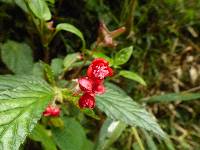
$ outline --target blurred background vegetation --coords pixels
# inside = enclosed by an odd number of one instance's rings
[[[119,86],[125,90],[135,101],[147,106],[149,110],[155,115],[164,131],[168,133],[170,138],[165,140],[160,139],[139,129],[140,137],[145,149],[154,150],[166,149],[171,150],[177,149],[182,150],[200,150],[200,101],[200,62],[200,0],[98,0],[57,0],[54,5],[48,0],[53,17],[54,24],[65,22],[71,23],[80,29],[85,37],[88,48],[95,42],[98,34],[99,20],[104,20],[109,30],[113,30],[121,26],[126,26],[126,33],[117,38],[118,46],[114,50],[133,45],[133,52],[131,59],[121,68],[136,72],[143,77],[147,84],[146,87],[139,85],[135,82],[128,79],[122,78],[117,81]],[[21,42],[26,41],[34,51],[34,61],[44,60],[43,46],[38,35],[23,9],[22,0],[16,0],[15,3],[11,0],[0,0],[0,44],[9,39]],[[66,55],[67,53],[71,53],[79,51],[81,44],[80,40],[75,36],[64,32],[57,34],[51,43],[50,48],[49,60]],[[121,150],[140,149],[132,133],[131,128],[127,127],[118,140],[113,143],[112,148]],[[92,120],[85,128],[88,129],[88,137],[92,140],[96,140],[101,123],[97,121]],[[0,64],[0,74],[11,73],[2,62]],[[111,55],[113,50],[110,48],[104,48],[104,54]],[[31,144],[27,142],[27,148]]]

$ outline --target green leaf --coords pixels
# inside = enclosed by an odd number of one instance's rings
[[[132,145],[132,149],[135,150],[141,150],[141,149],[138,143],[136,142],[135,141]]]
[[[81,31],[74,26],[70,24],[66,23],[61,23],[57,25],[56,28],[56,32],[58,32],[62,30],[73,33],[74,34],[80,38],[82,42],[82,49],[86,49],[85,48],[86,45],[85,40]]]
[[[83,65],[85,67],[90,65],[91,63],[91,61],[86,61],[85,63],[82,61],[78,61],[80,62],[76,62],[70,67],[74,68],[81,67]]]
[[[48,134],[48,132],[44,127],[44,126],[38,124],[34,129],[29,137],[33,140],[36,141],[41,142],[42,146],[43,146],[44,150],[57,150],[56,146],[52,138],[52,136],[51,138]]]
[[[10,41],[10,40],[3,44],[2,43],[1,50],[1,56],[2,60],[10,70],[17,74],[30,74],[32,70],[33,64],[32,51],[30,47],[25,43],[19,43],[14,41]]]
[[[29,7],[33,13],[36,17],[42,20],[45,20],[46,21],[51,19],[51,13],[46,2],[43,0],[27,0],[27,3]]]
[[[121,49],[119,52],[117,52],[114,58],[114,65],[116,65],[116,66],[125,64],[130,58],[133,51],[133,47],[131,46],[129,47]]]
[[[146,86],[146,82],[144,81],[142,77],[140,77],[137,73],[130,71],[123,70],[119,72],[119,75],[124,77],[135,81],[145,86]]]
[[[24,0],[14,0],[17,6],[21,8],[24,12],[28,13],[29,12],[25,2]]]
[[[101,128],[101,129],[98,139],[95,149],[96,150],[104,150],[109,148],[119,137],[123,131],[126,127],[126,124],[122,123],[124,122],[116,121],[111,120],[113,119],[107,118],[102,127]]]
[[[169,150],[175,150],[177,148],[175,148],[173,143],[171,139],[170,138],[166,138],[164,141],[165,145],[166,145],[166,149]]]
[[[73,118],[66,118],[65,116],[64,121],[64,128],[52,128],[53,137],[56,143],[61,150],[82,150],[83,145],[86,140],[86,138],[84,130],[80,124]]]
[[[0,0],[0,2],[13,4],[14,3],[20,7],[20,8],[26,12],[28,12],[28,10],[24,1],[25,0]]]
[[[153,139],[151,135],[144,130],[142,130],[143,133],[146,139],[147,146],[149,150],[157,150],[157,148],[156,144]]]
[[[48,2],[52,4],[55,4],[55,0],[46,0],[46,2]]]
[[[57,127],[63,127],[64,125],[64,124],[63,120],[59,117],[51,117],[49,121],[52,126]]]
[[[83,150],[94,150],[93,146],[94,148],[94,143],[89,140],[85,140],[84,143],[84,145],[82,147]]]
[[[64,68],[63,63],[63,59],[59,58],[56,58],[52,60],[51,64],[51,68],[53,72],[54,76],[56,76],[56,77],[61,74]]]
[[[94,111],[90,109],[82,109],[81,111],[85,114],[95,119],[99,120],[100,118],[96,115]]]
[[[181,93],[171,93],[162,95],[154,96],[153,96],[149,98],[145,98],[145,101],[148,103],[157,103],[155,102],[164,103],[170,102],[181,101],[187,101],[196,100],[200,100],[200,93],[189,93],[183,92]]]
[[[90,53],[92,54],[94,58],[102,58],[108,61],[111,66],[113,64],[113,60],[109,57],[103,53],[102,52],[98,52],[92,51]]]
[[[13,3],[13,0],[0,0],[0,2],[7,3]]]
[[[115,120],[118,120],[130,125],[135,126],[141,127],[145,129],[153,132],[161,136],[161,137],[165,137],[165,133],[163,131],[157,123],[153,116],[149,113],[142,107],[138,104],[132,100],[132,98],[125,94],[125,92],[118,87],[110,83],[106,83],[106,93],[102,95],[98,95],[96,99],[97,105],[98,108],[103,111],[110,117]]]
[[[1,119],[0,126],[0,149],[5,150],[15,150],[19,148],[20,144],[24,141],[26,137],[31,131],[34,127],[41,116],[43,111],[50,101],[54,96],[53,91],[49,85],[43,80],[30,76],[0,76],[0,121]]]
[[[74,53],[72,54],[68,54],[64,59],[64,69],[65,71],[69,70],[72,66],[79,58],[80,53]]]
[[[35,64],[34,62],[34,65],[32,69],[32,75],[35,76],[39,77],[44,78],[44,70],[41,63],[40,62],[36,62]]]

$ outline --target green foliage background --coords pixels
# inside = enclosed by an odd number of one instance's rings
[[[38,149],[54,150],[59,148],[62,150],[88,150],[92,149],[127,150],[133,149],[162,150],[170,150],[181,149],[196,150],[200,149],[200,62],[200,46],[199,42],[200,26],[200,0],[194,0],[101,0],[75,0],[71,1],[67,0],[31,0],[28,7],[23,0],[0,0],[0,47],[1,53],[0,74],[32,75],[45,78],[47,82],[53,86],[58,85],[61,87],[69,86],[66,80],[70,80],[85,74],[85,69],[92,59],[96,57],[103,57],[107,59],[115,70],[116,75],[109,80],[118,85],[122,89],[114,88],[107,94],[97,97],[97,106],[101,109],[113,119],[106,118],[104,114],[98,110],[94,110],[98,117],[90,112],[83,112],[93,118],[86,116],[71,104],[67,102],[63,114],[68,114],[67,119],[64,115],[60,118],[50,120],[51,124],[48,124],[48,119],[43,118],[38,122],[46,126],[37,125],[33,131],[21,146],[21,149]],[[133,99],[148,109],[148,111],[154,114],[163,130],[168,134],[167,138],[163,139],[141,128],[134,128],[130,126],[134,122],[135,116],[125,114],[122,117],[120,113],[125,108],[131,112],[143,110],[140,117],[148,112],[142,109],[138,105],[134,106],[135,102],[128,106],[117,105],[127,99],[131,101]],[[118,46],[115,48],[102,48],[91,54],[90,52],[93,48],[98,35],[99,20],[103,20],[107,26],[111,31],[122,26],[126,26],[126,32],[117,38]],[[41,96],[37,94],[37,86],[41,88],[41,94],[47,95],[47,97],[52,97],[51,89],[42,85],[34,79],[35,87],[31,89],[29,95],[33,94],[32,101]],[[51,18],[54,23],[53,27],[56,31],[55,35],[50,31],[35,18],[43,19],[45,24]],[[134,125],[142,126],[150,130],[155,127],[160,134],[161,132],[153,120],[148,126],[139,119]],[[91,59],[84,63],[76,58],[81,52]],[[15,82],[4,83],[0,82],[2,87],[9,87],[1,90],[9,90],[13,88],[10,84],[15,85]],[[104,103],[109,103],[109,100],[116,102],[116,108],[109,107],[105,110]],[[28,84],[28,80],[25,76],[23,86],[29,87],[31,83]],[[25,93],[27,89],[19,88],[19,93],[14,96],[20,96],[20,92]],[[107,131],[112,124],[115,127],[111,133]],[[120,116],[122,122],[111,120]],[[8,95],[12,97],[13,91],[5,94],[3,99]],[[63,130],[56,128],[57,126],[67,126]],[[123,89],[130,97],[123,96]],[[10,79],[0,77],[3,82]],[[42,112],[42,109],[37,112],[37,120],[39,119],[38,114]],[[76,74],[77,68],[81,68],[79,74]],[[47,98],[42,102],[46,103],[51,99]],[[22,107],[27,107],[26,103],[22,102]],[[51,128],[52,132],[48,132],[52,124],[55,128]],[[45,94],[44,88],[48,89]],[[35,10],[35,5],[39,7]],[[70,100],[74,102],[76,98]],[[148,119],[149,113],[145,117]],[[31,11],[26,8],[32,8]],[[123,54],[124,58],[120,58]],[[40,106],[44,108],[44,104]],[[0,113],[0,117],[4,115]],[[22,119],[26,120],[26,116]],[[20,145],[21,142],[15,145]]]

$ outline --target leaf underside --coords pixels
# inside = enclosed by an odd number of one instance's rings
[[[126,93],[116,86],[110,83],[106,83],[106,93],[102,95],[97,96],[97,107],[101,110],[105,112],[107,116],[111,117],[112,119],[121,121],[132,126],[137,126],[153,132],[161,136],[161,137],[165,137],[165,133],[163,131],[157,123],[153,116],[149,113],[142,107],[138,104],[132,100],[132,98],[125,94]]]

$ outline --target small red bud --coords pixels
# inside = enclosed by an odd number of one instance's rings
[[[43,113],[44,116],[49,116],[56,117],[60,115],[60,108],[56,106],[49,105],[45,110]]]

